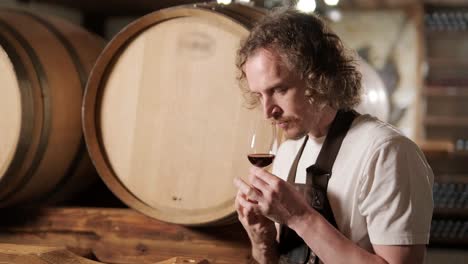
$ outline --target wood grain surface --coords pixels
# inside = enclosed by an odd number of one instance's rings
[[[190,228],[174,224],[165,223],[143,215],[131,209],[81,208],[46,208],[48,209],[30,210],[21,212],[1,209],[0,230],[0,243],[26,244],[63,247],[73,253],[90,259],[107,263],[152,263],[176,257],[184,258],[205,259],[211,263],[246,263],[250,257],[250,242],[240,223],[221,227]]]

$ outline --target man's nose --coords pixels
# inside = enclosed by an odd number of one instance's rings
[[[281,109],[276,104],[273,100],[266,98],[263,102],[263,110],[265,119],[274,119],[278,118],[281,113]]]

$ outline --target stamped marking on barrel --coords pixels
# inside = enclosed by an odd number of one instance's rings
[[[135,248],[137,251],[143,254],[147,252],[148,252],[148,247],[145,245],[141,243],[138,243]]]
[[[214,54],[215,50],[216,43],[215,39],[211,36],[205,33],[201,32],[192,32],[182,35],[179,39],[177,45],[181,55],[187,56],[193,59],[203,59],[209,57]]]
[[[181,197],[173,196],[172,195],[172,200],[175,201],[180,201],[183,199]]]

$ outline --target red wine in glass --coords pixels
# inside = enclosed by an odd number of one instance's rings
[[[273,154],[260,154],[256,153],[258,154],[248,154],[248,159],[252,165],[259,167],[265,167],[269,165],[273,162],[275,155]]]
[[[248,159],[252,165],[263,168],[271,164],[274,160],[277,148],[276,129],[276,125],[269,120],[264,119],[261,115],[260,117],[255,118],[251,125],[250,137],[248,150],[246,154],[247,154]]]

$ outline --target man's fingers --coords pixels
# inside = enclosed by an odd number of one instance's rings
[[[268,172],[261,168],[255,167],[251,167],[250,172],[251,174],[256,176],[263,181],[268,185],[274,185],[278,179],[276,176]]]
[[[240,201],[240,200],[244,199],[244,198],[240,191],[238,189],[237,195],[235,201],[235,206],[236,210],[238,213],[240,217],[244,217],[243,207],[241,206]]]
[[[237,213],[238,211],[239,216],[243,218],[255,211],[251,207],[255,204],[258,204],[258,202],[247,198],[239,189],[237,196],[235,200],[235,206]]]
[[[259,191],[263,196],[264,192],[269,192],[269,191],[271,188],[265,181],[256,175],[254,174],[250,174],[249,177],[249,181],[251,182],[251,186],[255,189]]]
[[[251,186],[245,182],[245,181],[240,178],[236,177],[234,180],[234,183],[240,192],[245,195],[250,202],[256,203],[258,199],[260,196],[261,192],[254,187]]]
[[[261,214],[258,205],[255,204],[247,200],[243,199],[242,198],[239,202],[242,208],[242,218],[245,221],[250,224],[254,224],[258,219],[258,218]]]
[[[252,207],[252,203],[246,199],[239,199],[239,203],[240,205],[246,212],[251,210]]]
[[[259,189],[259,190],[263,190],[270,191],[278,187],[278,184],[283,180],[265,170],[260,168],[252,167],[250,170],[250,180],[255,187]],[[256,180],[260,181],[262,182],[256,182]]]
[[[238,177],[234,178],[234,183],[235,185],[241,193],[246,194],[248,193],[250,189],[250,185],[248,185],[245,181]]]

